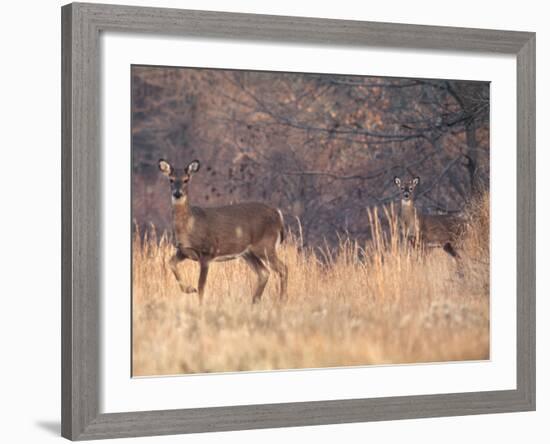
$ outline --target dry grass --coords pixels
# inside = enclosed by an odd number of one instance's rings
[[[303,368],[489,359],[489,199],[485,196],[470,206],[469,228],[462,247],[463,270],[460,275],[453,260],[441,250],[421,252],[402,242],[392,208],[371,214],[373,241],[362,247],[347,239],[342,239],[338,250],[317,252],[301,249],[299,236],[289,235],[278,252],[289,269],[289,299],[284,304],[277,299],[277,278],[272,274],[260,305],[250,304],[255,277],[242,260],[211,265],[203,306],[199,305],[197,294],[181,294],[167,264],[175,249],[164,239],[134,239],[133,274],[133,376]],[[196,286],[199,265],[189,260],[180,265],[187,282]]]

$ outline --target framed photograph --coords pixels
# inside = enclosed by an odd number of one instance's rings
[[[70,439],[93,439],[535,410],[535,37],[534,33],[76,3],[62,7],[62,214],[62,435]]]

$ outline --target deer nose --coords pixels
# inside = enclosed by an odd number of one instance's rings
[[[177,190],[173,192],[173,194],[174,198],[178,199],[182,197],[182,192],[179,190]]]
[[[409,193],[408,192],[404,192],[403,194],[404,198],[408,199],[409,197]]]

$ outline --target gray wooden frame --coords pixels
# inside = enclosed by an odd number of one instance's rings
[[[535,410],[535,33],[320,19],[91,4],[70,4],[62,7],[62,435],[70,439],[90,439],[280,427]],[[100,240],[100,107],[99,98],[100,58],[99,35],[103,31],[165,34],[222,38],[326,44],[336,46],[371,46],[511,54],[517,57],[517,383],[516,390],[344,400],[119,413],[103,413],[99,412]]]

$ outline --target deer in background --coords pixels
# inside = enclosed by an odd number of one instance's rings
[[[198,284],[199,301],[202,302],[210,263],[242,258],[257,275],[257,284],[252,300],[254,304],[260,300],[270,274],[270,269],[279,275],[280,283],[280,299],[286,298],[287,280],[287,266],[277,257],[276,248],[284,239],[284,225],[282,213],[278,210],[261,203],[243,203],[217,207],[205,208],[191,205],[189,201],[189,184],[194,174],[199,171],[200,165],[199,160],[194,160],[183,169],[175,168],[163,158],[158,161],[160,172],[169,179],[172,199],[173,223],[176,245],[176,252],[169,262],[172,271],[183,293],[192,293],[198,290],[183,283],[177,265],[186,259],[190,259],[199,263],[200,269]]]
[[[465,226],[465,222],[462,218],[452,215],[429,215],[418,212],[414,203],[415,190],[420,181],[420,177],[415,177],[411,180],[404,182],[397,176],[393,178],[395,185],[399,188],[401,195],[401,219],[406,236],[410,240],[416,244],[420,243],[427,247],[439,247],[457,260],[461,258],[456,249],[456,243],[458,238],[462,233]]]

